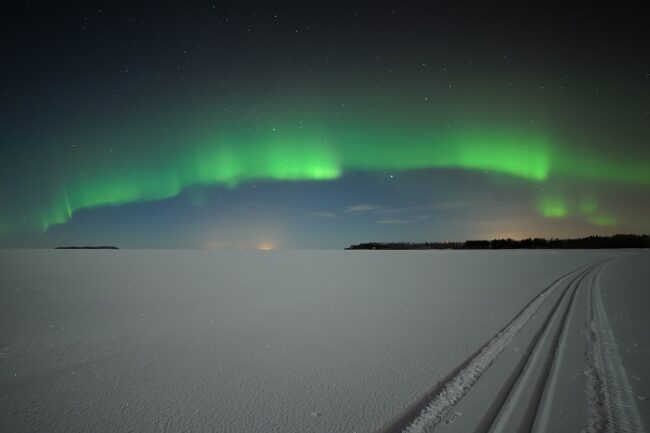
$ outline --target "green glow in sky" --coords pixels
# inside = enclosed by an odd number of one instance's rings
[[[568,211],[566,201],[562,196],[558,195],[546,195],[539,200],[537,204],[540,214],[547,218],[562,218],[568,215]]]
[[[511,132],[477,131],[438,135],[422,132],[409,135],[395,132],[365,129],[343,128],[332,133],[325,133],[317,128],[270,127],[265,130],[216,134],[202,141],[185,146],[166,161],[132,160],[96,167],[91,177],[82,170],[71,170],[60,190],[47,209],[41,209],[35,219],[39,228],[44,231],[54,224],[66,223],[77,210],[170,198],[179,194],[188,187],[218,185],[233,187],[243,182],[255,180],[300,181],[319,181],[337,179],[347,171],[409,170],[431,168],[458,168],[504,174],[534,181],[541,181],[547,178],[550,167],[548,142],[543,138]]]
[[[598,208],[598,201],[595,195],[584,195],[577,200],[571,200],[569,196],[559,193],[545,194],[540,197],[537,202],[537,210],[543,217],[557,219],[572,216],[584,219],[590,224],[603,227],[613,227],[618,225],[618,221],[616,217],[610,213]]]
[[[612,227],[617,225],[617,220],[614,216],[606,214],[597,214],[589,217],[588,220],[591,224],[599,226]]]
[[[278,122],[277,126],[251,127],[232,125],[219,131],[200,134],[203,138],[166,146],[166,158],[156,158],[149,155],[132,155],[90,164],[92,170],[78,163],[67,166],[59,187],[50,196],[49,205],[38,204],[31,212],[27,226],[45,231],[53,225],[67,222],[77,210],[172,198],[188,188],[216,185],[233,187],[243,182],[258,180],[293,181],[320,181],[336,179],[348,172],[368,172],[444,168],[462,169],[509,176],[532,182],[544,182],[553,176],[631,182],[650,183],[650,170],[640,162],[623,167],[611,161],[598,159],[596,154],[577,158],[559,151],[546,135],[518,130],[483,127],[445,130],[441,133],[434,128],[406,125],[387,127],[360,122],[353,124],[338,123],[336,128],[326,128],[316,121],[311,124]],[[567,203],[562,196],[543,196],[537,204],[540,215],[549,218],[562,218],[568,215]],[[597,204],[588,200],[579,205],[585,214],[594,214]],[[607,226],[612,221],[600,216],[593,216],[594,223]],[[17,228],[26,228],[22,221],[7,225]],[[202,198],[191,196],[192,203],[200,206]]]

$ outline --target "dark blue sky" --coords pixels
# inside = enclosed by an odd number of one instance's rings
[[[196,2],[26,3],[4,7],[2,23],[6,35],[3,46],[0,167],[0,247],[48,247],[64,244],[112,244],[135,248],[341,248],[355,242],[399,240],[415,241],[527,236],[566,237],[624,232],[641,233],[650,230],[650,61],[647,24],[639,11],[549,2],[514,6],[477,2],[472,6],[440,2]]]

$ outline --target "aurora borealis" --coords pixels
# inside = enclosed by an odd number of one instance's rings
[[[3,71],[2,185],[0,191],[0,245],[14,246],[115,239],[129,246],[244,248],[260,244],[288,247],[333,247],[358,241],[455,239],[502,236],[558,236],[647,231],[650,187],[650,56],[639,45],[648,30],[629,12],[614,15],[604,10],[581,11],[579,18],[565,10],[485,6],[467,8],[353,3],[313,6],[198,2],[184,6],[91,5],[16,9],[6,47],[13,67]],[[349,211],[356,205],[367,205],[364,212]]]
[[[30,219],[44,231],[54,224],[66,223],[76,210],[170,198],[180,195],[187,187],[212,185],[234,187],[243,182],[264,180],[277,181],[322,181],[338,179],[347,172],[401,171],[451,168],[491,172],[538,183],[547,181],[551,176],[575,177],[598,181],[650,184],[650,171],[605,161],[588,161],[593,168],[574,172],[568,168],[580,165],[579,156],[571,158],[554,151],[551,143],[543,137],[512,132],[494,132],[486,129],[443,134],[409,131],[384,130],[380,127],[359,131],[352,128],[343,131],[321,132],[302,125],[298,128],[285,127],[250,133],[234,131],[207,140],[205,144],[187,146],[168,163],[152,163],[142,161],[112,164],[109,169],[91,176],[69,176],[48,207],[44,207]],[[562,197],[541,197],[540,212],[545,217],[563,217],[568,213]],[[410,137],[408,146],[400,147],[400,137]],[[583,213],[594,213],[594,208]]]

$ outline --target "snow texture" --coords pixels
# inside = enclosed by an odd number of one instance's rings
[[[0,250],[0,431],[99,432],[137,431],[306,432],[374,432],[509,325],[516,326],[518,314],[557,278],[577,268],[607,256],[608,252],[580,251],[311,251],[285,252],[140,251]],[[629,255],[647,263],[647,251]],[[504,330],[493,350],[509,338]],[[639,405],[642,416],[647,407]]]

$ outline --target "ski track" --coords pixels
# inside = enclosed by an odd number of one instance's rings
[[[564,357],[564,347],[571,343],[567,328],[574,317],[577,304],[586,301],[588,309],[587,337],[589,350],[585,357],[587,381],[588,417],[584,422],[589,433],[646,433],[635,403],[634,393],[629,383],[603,303],[600,284],[601,273],[610,258],[581,266],[561,277],[536,296],[519,314],[472,357],[455,369],[447,379],[413,406],[382,429],[381,433],[431,433],[463,397],[472,391],[472,387],[490,367],[513,339],[530,321],[543,303],[557,290],[561,290],[545,317],[539,329],[529,341],[527,353],[503,381],[502,390],[495,390],[495,401],[487,401],[478,409],[485,412],[474,433],[535,432],[549,431],[553,415],[549,408],[556,392]],[[414,407],[421,407],[421,411],[413,412]]]
[[[452,379],[444,385],[441,391],[425,408],[421,413],[403,432],[408,433],[426,433],[432,431],[450,409],[470,390],[472,386],[495,360],[517,333],[527,324],[543,302],[567,279],[577,274],[567,285],[566,290],[575,279],[579,277],[585,268],[595,266],[592,264],[578,268],[554,282],[521,311],[519,315],[504,329],[495,336],[479,353],[475,358]]]
[[[558,359],[566,337],[566,329],[575,306],[575,302],[580,286],[585,279],[600,263],[597,263],[581,273],[569,283],[563,295],[559,300],[556,308],[551,311],[541,330],[541,338],[533,343],[533,348],[527,360],[506,400],[501,405],[500,410],[488,425],[484,426],[481,432],[501,433],[537,431],[536,421],[541,407],[545,407],[549,400],[553,398],[552,391],[549,396],[549,385],[553,385],[557,371]],[[549,417],[543,417],[544,421]]]

